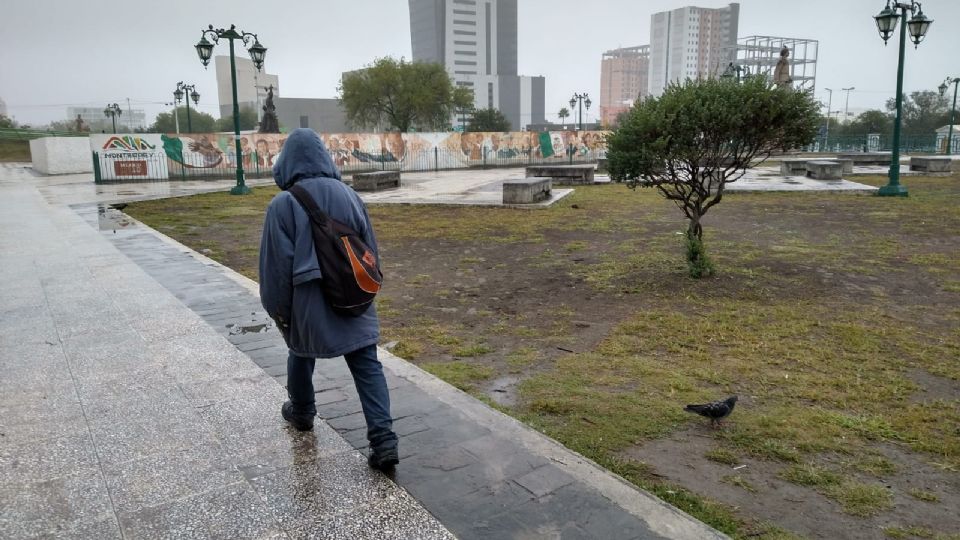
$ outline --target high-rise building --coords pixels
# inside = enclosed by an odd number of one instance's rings
[[[689,6],[652,15],[651,20],[650,66],[648,87],[650,96],[659,96],[670,83],[714,75],[729,62],[724,62],[723,50],[737,44],[740,5],[732,2],[727,7],[714,9]]]
[[[606,126],[611,126],[615,124],[618,116],[630,109],[634,102],[648,95],[648,80],[650,49],[648,45],[634,47],[614,49],[603,53],[601,65],[600,106],[601,123]]]
[[[280,96],[278,76],[257,71],[251,59],[239,57],[235,57],[237,84],[237,101],[241,108],[248,107],[257,111],[259,119],[261,115],[261,106],[265,101],[268,87],[273,85],[275,98]],[[221,117],[231,116],[233,112],[232,81],[230,69],[230,56],[216,56],[214,60],[220,113]]]
[[[517,0],[409,0],[413,61],[442,63],[456,85],[469,88],[474,91],[474,104],[477,109],[497,108],[507,117],[514,129],[521,129],[528,124],[544,122],[545,81],[543,77],[518,76],[517,19]]]

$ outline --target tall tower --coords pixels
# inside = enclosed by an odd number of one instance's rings
[[[544,81],[542,77],[522,77],[518,75],[518,31],[517,0],[409,0],[413,60],[443,64],[456,85],[469,88],[474,91],[475,108],[498,108],[511,122],[514,129],[520,129],[530,122],[543,122]]]
[[[718,72],[718,67],[724,60],[724,48],[736,47],[740,7],[738,3],[732,3],[726,7],[714,9],[690,6],[654,14],[651,18],[650,70],[648,86],[650,96],[659,96],[670,83],[710,76]]]
[[[600,108],[601,122],[606,126],[611,126],[615,124],[618,116],[630,109],[636,100],[641,99],[648,94],[649,46],[644,45],[635,47],[614,49],[603,53],[601,65]]]

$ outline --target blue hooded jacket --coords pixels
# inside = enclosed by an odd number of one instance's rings
[[[320,285],[321,273],[314,247],[309,217],[295,197],[286,190],[295,183],[305,188],[326,214],[356,230],[380,260],[375,237],[365,206],[357,194],[340,180],[341,176],[319,136],[313,130],[300,128],[293,131],[287,139],[273,168],[274,179],[282,191],[274,197],[267,209],[261,242],[259,263],[260,293],[262,305],[271,317],[281,317],[291,323],[287,346],[298,356],[327,358],[334,357],[377,343],[379,336],[379,324],[375,306],[359,317],[345,317],[334,312],[326,301]]]

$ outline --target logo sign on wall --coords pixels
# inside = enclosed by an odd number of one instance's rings
[[[163,149],[163,145],[159,134],[138,134],[134,135],[90,135],[91,150],[99,155],[101,175],[103,180],[152,179],[168,179],[168,165]]]

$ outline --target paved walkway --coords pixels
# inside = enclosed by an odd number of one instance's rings
[[[342,359],[318,361],[316,381],[320,421],[313,435],[299,435],[283,427],[278,415],[285,379],[285,347],[260,307],[254,283],[99,203],[155,196],[155,185],[93,186],[33,177],[26,170],[0,168],[0,197],[5,208],[0,243],[4,248],[3,288],[24,303],[4,312],[2,334],[8,337],[39,326],[20,317],[37,309],[39,297],[54,321],[52,332],[18,350],[4,342],[0,354],[13,394],[3,393],[3,406],[22,407],[3,421],[0,443],[0,537],[72,531],[65,536],[106,537],[91,525],[128,538],[161,536],[226,537],[330,537],[445,538],[451,532],[461,538],[722,538],[719,534],[538,433],[382,350],[392,394],[402,460],[392,482],[367,470],[358,450],[365,446],[363,421],[355,391]],[[74,495],[83,487],[63,486],[78,469],[59,462],[88,450],[90,496]],[[81,414],[70,418],[27,402],[57,393],[68,395]],[[51,423],[72,425],[80,434],[64,441],[55,429],[41,436]],[[49,371],[22,360],[45,352],[54,348]],[[179,192],[226,188],[226,184],[175,185]],[[53,457],[28,458],[38,447]],[[44,505],[62,509],[52,516],[43,511]],[[45,379],[59,374],[61,386]],[[53,204],[45,204],[31,183]],[[7,474],[17,479],[8,490]]]
[[[447,530],[403,489],[367,467],[364,457],[329,426],[320,422],[312,433],[300,434],[285,427],[277,414],[286,392],[277,382],[67,207],[48,204],[34,186],[41,181],[24,170],[0,165],[0,411],[0,538],[305,538],[454,538]]]

